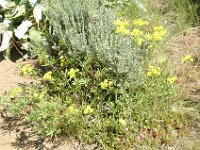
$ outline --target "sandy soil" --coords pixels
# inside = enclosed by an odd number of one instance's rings
[[[10,61],[8,61],[4,60],[0,62],[0,95],[1,95],[6,91],[10,89],[11,87],[16,86],[19,84],[21,84],[30,83],[34,81],[34,80],[30,78],[26,78],[22,77],[17,73],[17,69],[16,68],[19,64],[14,63]]]

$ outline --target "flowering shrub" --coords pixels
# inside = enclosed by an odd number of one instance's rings
[[[180,129],[184,121],[184,117],[174,112],[170,106],[172,105],[176,95],[176,90],[174,87],[177,77],[166,69],[167,61],[152,61],[158,52],[158,48],[164,39],[167,33],[163,26],[155,26],[149,21],[142,19],[133,19],[127,20],[123,18],[118,19],[117,13],[114,7],[106,5],[99,0],[48,0],[41,2],[41,7],[45,8],[43,13],[46,15],[49,25],[44,25],[44,32],[48,32],[45,38],[49,42],[46,46],[38,44],[38,40],[32,40],[35,36],[42,40],[42,34],[35,34],[35,29],[29,28],[33,22],[26,21],[22,22],[22,26],[27,25],[22,29],[26,30],[29,29],[29,35],[26,37],[31,39],[32,46],[37,52],[43,49],[43,51],[39,52],[38,58],[41,66],[38,71],[38,75],[42,77],[43,82],[39,85],[29,85],[14,98],[15,100],[6,101],[3,105],[8,105],[13,115],[23,116],[25,122],[29,124],[38,135],[52,138],[58,135],[64,134],[70,136],[80,137],[84,143],[96,143],[105,149],[129,149],[134,147],[133,143],[156,145],[169,143],[167,137],[172,134],[175,129]],[[24,66],[21,73],[25,75],[31,72],[30,66]],[[29,1],[32,8],[38,10],[39,6],[33,1]],[[41,18],[40,14],[35,20],[38,25]],[[18,36],[23,39],[27,32],[22,32],[23,36]],[[17,34],[21,27],[15,29]],[[147,132],[147,137],[143,134]],[[145,142],[149,137],[149,142]]]
[[[147,74],[149,77],[156,76],[160,76],[161,75],[160,68],[160,67],[149,66],[149,72],[148,70]]]

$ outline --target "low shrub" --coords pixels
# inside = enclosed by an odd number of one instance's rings
[[[39,54],[39,61],[41,66],[38,74],[42,79],[41,85],[30,85],[21,90],[9,93],[5,98],[3,104],[8,107],[12,115],[22,117],[26,123],[32,127],[34,131],[42,136],[52,138],[61,135],[73,136],[78,137],[86,143],[95,143],[100,147],[107,149],[124,149],[135,148],[139,145],[157,145],[168,144],[172,141],[168,137],[173,135],[174,131],[180,132],[185,122],[183,116],[173,111],[172,105],[176,100],[176,89],[174,85],[177,79],[174,73],[169,69],[169,65],[166,60],[156,60],[155,57],[161,52],[160,48],[168,32],[161,26],[154,26],[150,21],[146,21],[142,19],[128,20],[122,18],[118,18],[117,13],[114,8],[104,4],[99,0],[70,0],[66,1],[58,0],[47,0],[42,3],[47,18],[49,22],[50,33],[46,34],[46,40],[55,48],[47,48],[47,50],[41,53],[41,46],[35,43],[34,48],[35,52]]]

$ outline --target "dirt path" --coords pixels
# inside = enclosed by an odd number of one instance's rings
[[[24,83],[28,83],[33,82],[33,79],[28,78],[24,78],[22,77],[18,74],[17,74],[16,70],[17,64],[10,61],[9,61],[4,60],[0,62],[0,95],[1,95],[6,91],[10,89],[10,88],[14,86],[18,86],[19,83],[23,84]]]

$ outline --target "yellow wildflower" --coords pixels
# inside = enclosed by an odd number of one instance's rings
[[[23,66],[22,70],[21,68],[21,73],[22,75],[26,75],[32,71],[32,68],[30,66],[32,65],[29,64],[25,64],[27,65]]]
[[[34,92],[33,97],[36,98],[43,99],[45,96],[46,92],[44,91],[40,93],[38,92]]]
[[[149,68],[151,70],[155,68],[154,66],[150,65]]]
[[[145,26],[149,25],[149,22],[148,21],[144,21],[141,19],[137,19],[133,21],[133,25],[138,26]]]
[[[117,27],[115,31],[115,33],[120,33],[124,35],[128,35],[130,32],[129,30],[122,26],[123,27]]]
[[[163,26],[156,26],[152,29],[155,31],[160,31],[164,30]]]
[[[159,67],[155,68],[159,71],[162,69]]]
[[[156,31],[153,33],[153,39],[157,42],[163,40],[163,36],[160,32]]]
[[[146,34],[144,37],[149,41],[153,40],[153,36],[149,34]]]
[[[135,37],[139,37],[139,36],[143,35],[143,32],[138,29],[133,29],[133,30],[130,34]]]
[[[186,56],[181,58],[181,61],[184,63],[189,62],[193,62],[193,59],[191,54],[187,55]]]
[[[99,84],[103,90],[104,89],[105,89],[112,85],[112,81],[108,81],[106,78],[104,81]]]
[[[17,93],[21,93],[22,92],[22,88],[20,87],[16,87],[15,90]]]
[[[63,67],[65,65],[66,59],[62,57],[61,59],[60,57],[60,66]]]
[[[155,75],[160,76],[161,74],[159,70],[154,69],[153,71],[152,69],[152,73]]]
[[[159,62],[161,64],[163,64],[167,62],[167,59],[165,58],[161,58]]]
[[[146,48],[148,49],[152,49],[153,47],[154,46],[150,45]]]
[[[78,110],[73,103],[72,106],[71,104],[68,108],[68,112],[70,113],[74,113],[79,111]]]
[[[52,79],[52,71],[48,71],[48,72],[44,74],[43,79],[47,81],[51,81]]]
[[[73,105],[68,107],[68,112],[72,113],[73,111],[74,113],[74,106]]]
[[[84,114],[88,114],[93,113],[94,109],[92,109],[90,105],[87,105],[87,106],[84,111]]]
[[[164,29],[159,32],[161,36],[163,36],[164,38],[165,34],[166,36],[167,30]]]
[[[43,99],[45,97],[46,91],[44,91],[39,95],[39,99]]]
[[[163,40],[163,38],[166,34],[167,32],[168,31],[164,29],[163,26],[158,26],[154,27],[153,39],[158,42],[159,41]]]
[[[127,20],[123,21],[122,21],[118,19],[113,23],[117,26],[122,26],[126,27],[130,25],[129,24]]]
[[[125,126],[126,126],[127,123],[126,122],[123,118],[121,118],[118,120],[120,125]]]
[[[177,81],[177,77],[175,76],[171,77],[169,77],[167,78],[167,82],[170,84],[172,84]]]
[[[67,74],[69,75],[70,79],[74,78],[76,73],[80,71],[77,69],[71,68],[69,72]]]
[[[21,93],[23,90],[21,87],[14,87],[11,91],[11,95],[14,97]]]
[[[149,72],[148,70],[147,75],[149,77],[153,76],[153,74],[150,70]]]
[[[151,65],[149,67],[149,71],[147,72],[147,76],[150,77],[155,76],[153,75],[160,76],[161,75],[160,68],[161,67],[155,67]]]
[[[34,98],[38,98],[39,96],[39,95],[36,91],[33,95]]]
[[[120,33],[124,35],[128,35],[130,32],[127,28],[128,25],[129,27],[129,24],[127,20],[123,21],[119,20],[117,20],[114,22],[117,27],[115,31],[116,33]]]
[[[144,40],[143,38],[138,37],[136,41],[138,46],[141,46],[143,44]]]
[[[22,92],[22,88],[20,87],[15,87],[12,91],[12,92],[18,94],[16,93],[21,93]]]

